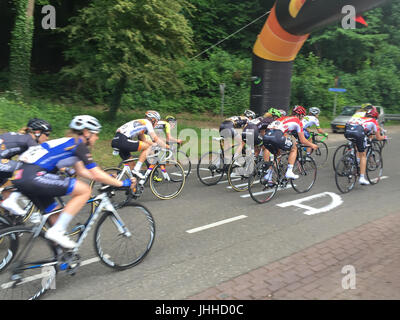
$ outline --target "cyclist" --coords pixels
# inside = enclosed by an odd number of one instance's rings
[[[54,223],[45,234],[46,238],[57,243],[62,247],[70,249],[75,247],[76,243],[70,239],[65,234],[66,229],[73,218],[85,204],[92,194],[89,185],[78,179],[58,175],[51,173],[57,170],[57,164],[62,161],[65,165],[74,166],[77,175],[84,178],[119,187],[128,187],[135,183],[135,179],[120,181],[112,177],[97,166],[93,159],[89,149],[97,142],[101,126],[97,119],[88,115],[80,115],[74,117],[69,125],[70,131],[66,137],[53,140],[31,147],[20,156],[21,167],[15,171],[12,180],[15,187],[33,201],[36,206],[47,213],[59,206],[54,197],[70,195],[71,199],[67,202],[60,215],[52,219]]]
[[[316,107],[311,107],[309,110],[309,115],[305,116],[302,120],[304,135],[306,139],[310,140],[311,136],[310,132],[306,129],[313,127],[311,126],[316,126],[317,130],[318,133],[322,134],[326,137],[329,135],[323,131],[320,126],[319,120],[318,118],[320,113],[320,109]],[[307,155],[310,155],[311,151],[311,148],[307,148]]]
[[[250,120],[256,119],[256,114],[250,110],[245,110],[242,116],[235,116],[225,119],[221,124],[219,130],[220,135],[224,138],[227,142],[231,140],[227,138],[232,138],[239,144],[235,152],[234,157],[237,157],[241,152],[243,147],[242,142],[241,136],[239,134],[235,129],[244,128]],[[227,166],[231,159],[224,159],[225,165]],[[230,143],[227,144],[230,146]]]
[[[133,163],[129,163],[132,173],[141,179],[145,179],[143,175],[140,171],[143,164],[146,160],[148,154],[151,150],[151,146],[157,145],[157,144],[164,148],[169,148],[163,140],[155,133],[154,128],[161,119],[160,114],[156,111],[150,110],[145,113],[145,119],[137,119],[126,123],[117,129],[111,144],[112,147],[119,150],[120,157],[124,160],[131,158],[131,152],[141,151],[139,158],[135,166]],[[150,136],[152,141],[151,142],[146,139],[146,134]]]
[[[279,150],[290,151],[288,159],[288,168],[285,176],[289,179],[297,179],[300,177],[293,173],[293,168],[297,155],[297,145],[290,139],[288,135],[292,135],[299,139],[300,143],[310,147],[315,150],[318,146],[309,141],[304,137],[303,126],[301,120],[306,114],[306,110],[301,106],[295,106],[292,112],[292,116],[282,117],[273,122],[269,125],[266,133],[263,138],[263,147],[274,154],[279,154]],[[272,170],[268,170],[266,178],[268,180],[272,174]],[[268,154],[264,158],[265,161],[269,156],[269,152],[264,152]]]
[[[37,118],[33,118],[28,121],[27,125],[18,132],[8,132],[0,135],[0,182],[0,186],[4,187],[12,183],[7,180],[12,177],[13,172],[21,165],[21,162],[15,160],[11,160],[11,158],[24,152],[30,147],[47,141],[52,129],[51,125],[47,121]],[[6,198],[0,205],[11,213],[20,216],[25,215],[25,211],[17,204],[17,200],[21,196],[21,192],[14,192],[10,193],[2,192],[3,199]]]
[[[165,131],[166,141],[167,143],[171,142],[175,142],[179,144],[182,144],[183,140],[174,138],[171,134],[171,130],[173,130],[176,126],[177,122],[176,118],[170,115],[166,116],[165,120],[158,121],[157,125],[153,128],[156,130],[160,130]]]
[[[345,134],[346,139],[355,141],[357,150],[357,160],[360,166],[360,174],[359,183],[362,185],[370,185],[369,181],[365,179],[366,167],[366,149],[368,140],[367,135],[375,134],[377,139],[381,141],[387,139],[387,137],[381,135],[380,130],[379,124],[377,120],[379,118],[379,114],[375,106],[366,111],[365,117],[358,118],[354,118],[350,119],[345,128]]]
[[[371,109],[372,109],[373,105],[370,103],[365,103],[363,104],[362,104],[360,109],[359,109],[353,114],[352,118],[359,118],[364,117],[367,111]]]

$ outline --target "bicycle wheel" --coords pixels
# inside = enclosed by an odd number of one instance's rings
[[[316,164],[317,168],[323,167],[326,163],[328,158],[328,148],[324,141],[316,141],[316,145],[317,144],[319,148],[318,149],[313,151],[312,156]]]
[[[368,181],[372,184],[377,184],[380,180],[382,176],[383,172],[383,160],[382,155],[379,149],[375,149],[371,148],[370,153],[369,151],[367,155],[366,166],[366,174]]]
[[[272,172],[271,180],[264,179],[268,172],[269,165],[263,162],[259,162],[256,166],[248,181],[248,190],[251,197],[254,201],[260,204],[265,203],[271,200],[275,194],[278,189],[279,183],[279,178],[278,173],[275,167],[271,168]]]
[[[118,208],[123,206],[131,200],[133,196],[131,190],[113,189],[112,194],[113,195],[112,199],[112,203],[115,208]],[[118,178],[120,181],[130,178],[127,173],[120,177],[122,170],[121,168],[111,167],[113,168],[107,168],[103,170],[115,178]],[[98,194],[98,190],[102,185],[101,183],[93,180],[90,183],[90,187],[92,191],[92,196],[96,196]],[[97,205],[96,203],[92,202],[92,213],[93,213]]]
[[[18,226],[4,229],[0,231],[0,239],[18,239],[20,249],[23,253],[23,260],[20,260],[20,255],[17,256],[9,267],[0,273],[0,300],[32,300],[40,298],[48,289],[55,289],[55,279],[57,272],[57,253],[55,248],[50,241],[43,237],[43,233],[32,240],[32,236],[34,228],[29,228]],[[28,252],[24,250],[29,241],[32,245]]]
[[[335,171],[338,164],[342,157],[347,151],[349,149],[348,144],[342,144],[336,149],[334,153],[332,162],[333,166],[333,168]]]
[[[135,266],[143,260],[150,250],[153,244],[155,236],[155,222],[149,210],[139,203],[128,203],[127,205],[117,210],[119,217],[123,222],[125,229],[122,228],[122,223],[116,219],[113,213],[109,212],[104,212],[96,226],[94,241],[95,249],[102,262],[109,267],[121,270]]]
[[[248,190],[248,182],[249,178],[253,172],[255,167],[255,163],[254,156],[240,155],[234,158],[232,162],[229,166],[227,174],[228,181],[233,190],[240,192]]]
[[[179,162],[183,168],[185,173],[185,174],[186,179],[189,175],[191,171],[191,163],[190,159],[188,155],[182,151],[178,151],[177,154],[177,159],[176,157],[177,162]]]
[[[149,180],[150,188],[154,195],[160,199],[165,200],[172,199],[179,195],[183,188],[185,184],[185,173],[183,168],[178,162],[169,160],[164,164],[158,164],[152,171],[150,175]],[[159,179],[152,179],[156,174]]]
[[[341,193],[346,193],[350,191],[354,188],[357,178],[357,170],[356,159],[354,155],[350,154],[345,154],[340,160],[337,165],[335,172],[335,181],[338,188]]]
[[[302,159],[296,159],[296,162],[294,163],[293,170],[294,174],[299,175],[299,178],[295,180],[291,179],[290,181],[293,188],[296,192],[300,193],[304,193],[309,191],[315,183],[317,174],[317,167],[313,158],[309,157],[305,157]]]
[[[6,268],[10,263],[15,256],[15,255],[17,251],[19,242],[18,243],[18,238],[12,235],[8,236],[4,236],[0,237],[0,271]],[[4,229],[12,226],[12,222],[6,217],[2,215],[0,215],[0,220],[1,228]]]
[[[203,154],[199,160],[197,167],[197,174],[200,181],[204,184],[208,186],[214,185],[218,183],[222,178],[224,174],[224,162],[223,158],[221,154],[217,152],[210,151],[210,152]]]

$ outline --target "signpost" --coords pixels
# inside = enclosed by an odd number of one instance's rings
[[[337,99],[337,94],[341,92],[346,92],[347,90],[343,88],[329,88],[329,91],[334,92],[335,92],[334,100],[333,117],[337,116],[336,115]]]

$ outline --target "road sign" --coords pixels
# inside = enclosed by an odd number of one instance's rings
[[[346,92],[347,90],[343,88],[329,88],[329,91],[334,92]]]

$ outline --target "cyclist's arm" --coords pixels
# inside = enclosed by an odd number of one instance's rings
[[[149,132],[150,137],[151,137],[153,142],[157,143],[159,145],[163,148],[169,148],[164,140],[155,134],[154,130],[153,132]]]
[[[94,180],[102,183],[108,185],[116,186],[117,187],[121,187],[123,184],[123,182],[116,179],[111,176],[98,167],[97,166],[90,169],[87,169],[82,161],[78,161],[75,165],[74,167],[78,176],[91,180]]]
[[[319,147],[306,139],[303,132],[301,131],[297,133],[299,134],[298,135],[300,143],[306,146],[310,147],[314,149],[316,149]]]
[[[381,129],[380,131],[379,127],[375,133],[377,140],[381,140],[380,141],[387,139],[387,137],[381,134]]]

